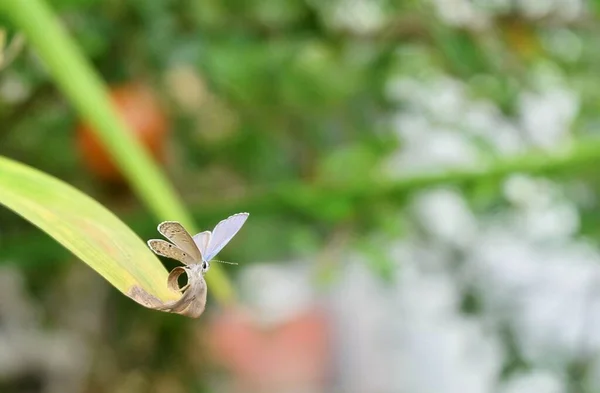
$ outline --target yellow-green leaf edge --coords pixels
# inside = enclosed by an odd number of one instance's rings
[[[31,222],[72,252],[76,256],[91,267],[123,293],[127,295],[135,285],[164,302],[178,299],[178,295],[169,290],[166,285],[168,273],[160,261],[134,232],[111,212],[96,201],[68,184],[60,180],[28,166],[0,156],[0,204],[4,205]]]

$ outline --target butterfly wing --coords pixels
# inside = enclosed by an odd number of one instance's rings
[[[174,259],[184,264],[189,265],[197,262],[188,254],[175,245],[161,239],[150,239],[147,243],[150,248],[154,252],[158,255],[165,257]]]
[[[201,253],[192,237],[179,222],[172,221],[166,221],[158,225],[158,231],[195,261],[191,263],[199,263],[202,259]]]
[[[237,213],[218,223],[211,235],[206,251],[203,255],[205,260],[209,261],[217,255],[223,248],[235,235],[242,227],[249,215],[248,213]]]
[[[211,231],[204,231],[193,236],[193,239],[197,247],[200,251],[203,257],[205,258],[206,253],[211,237]]]

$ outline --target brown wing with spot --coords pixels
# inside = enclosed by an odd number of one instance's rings
[[[195,263],[198,263],[202,261],[202,257],[200,252],[192,237],[182,225],[175,221],[165,221],[158,225],[158,231],[174,244],[194,259]]]
[[[150,248],[158,255],[169,258],[174,259],[184,264],[188,265],[196,263],[193,257],[188,254],[175,245],[168,242],[164,240],[158,239],[150,239],[147,243]]]

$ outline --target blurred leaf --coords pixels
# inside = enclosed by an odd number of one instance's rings
[[[477,42],[477,37],[463,31],[458,31],[438,25],[435,25],[432,29],[432,36],[441,53],[445,58],[450,68],[459,75],[466,78],[476,73],[484,72],[489,69],[489,62],[484,52],[479,46]]]
[[[323,160],[319,169],[318,177],[319,181],[325,184],[336,186],[337,185],[358,185],[370,181],[373,177],[373,171],[378,161],[379,156],[366,145],[357,144],[335,150]]]
[[[342,104],[362,87],[362,81],[363,77],[361,73],[364,69],[351,67],[351,63],[343,58],[338,52],[337,48],[326,41],[310,39],[299,43],[288,64],[281,71],[282,76],[279,83],[280,94],[283,101],[288,105],[304,110],[323,111]]]
[[[302,211],[303,213],[314,217],[325,222],[337,222],[349,218],[353,213],[355,209],[352,195],[343,191],[333,189],[327,190],[318,190],[314,188],[304,187],[298,184],[290,184],[278,190],[279,196],[289,205]]]
[[[130,296],[132,289],[137,286],[163,302],[174,300],[179,296],[167,289],[167,272],[160,262],[152,253],[141,239],[114,215],[95,201],[62,181],[19,163],[0,157],[0,202],[37,226],[64,246],[95,270],[124,294]]]

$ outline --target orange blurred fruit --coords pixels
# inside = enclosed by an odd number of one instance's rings
[[[142,84],[136,83],[131,83],[112,87],[110,91],[111,100],[116,109],[127,125],[128,129],[157,162],[162,162],[164,155],[164,148],[169,129],[169,123],[166,115],[158,99],[150,88]],[[125,178],[114,162],[108,151],[100,142],[90,125],[82,122],[77,126],[76,135],[76,142],[83,161],[87,168],[95,175],[105,180],[119,182]]]

